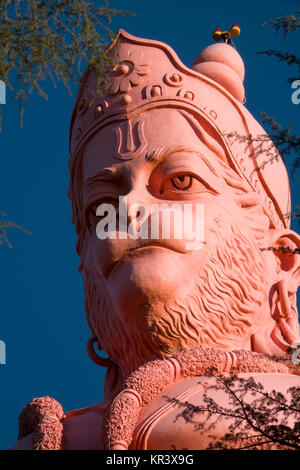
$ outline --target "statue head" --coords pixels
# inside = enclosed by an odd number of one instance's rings
[[[172,49],[160,42],[138,39],[121,30],[108,52],[114,61],[110,75],[109,89],[101,96],[96,95],[97,77],[93,71],[87,70],[80,88],[72,116],[70,136],[70,195],[78,238],[77,249],[81,259],[80,269],[84,279],[86,315],[93,335],[112,361],[112,368],[124,376],[145,362],[157,358],[169,357],[181,350],[206,346],[227,350],[242,349],[271,354],[282,355],[299,335],[296,298],[299,276],[299,257],[291,254],[300,244],[298,235],[289,229],[290,198],[287,172],[279,154],[260,126],[244,106],[244,68],[242,60],[234,48],[226,44],[217,44],[204,49],[191,68],[184,67]],[[109,207],[116,208],[112,218],[106,218]],[[99,226],[105,229],[106,236],[99,236]]]

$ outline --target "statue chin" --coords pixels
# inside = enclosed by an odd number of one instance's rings
[[[124,256],[114,267],[107,281],[107,287],[115,307],[115,311],[129,318],[143,312],[145,305],[164,304],[172,298],[176,298],[178,294],[184,298],[187,290],[187,285],[182,282],[182,276],[192,279],[191,270],[188,270],[182,257],[188,256],[163,247],[158,247],[148,246],[133,251]]]

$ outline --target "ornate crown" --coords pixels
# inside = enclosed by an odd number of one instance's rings
[[[262,204],[274,227],[284,228],[289,226],[289,220],[285,215],[290,212],[290,195],[287,171],[274,145],[267,141],[255,148],[253,141],[256,137],[266,135],[264,130],[242,104],[244,100],[244,65],[242,59],[232,46],[225,44],[213,44],[202,51],[194,61],[192,68],[185,67],[171,48],[161,42],[137,38],[120,29],[116,39],[107,50],[114,62],[109,73],[109,84],[105,96],[98,96],[95,92],[97,85],[96,73],[87,68],[80,87],[71,119],[70,138],[70,164],[71,178],[75,161],[90,138],[104,126],[113,122],[125,120],[144,111],[154,108],[165,107],[180,108],[205,121],[221,138],[232,167],[247,181],[249,188],[260,195]],[[245,141],[243,146],[241,140]]]

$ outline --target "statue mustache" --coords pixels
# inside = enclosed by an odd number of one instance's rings
[[[201,249],[204,243],[204,217],[202,217],[201,223],[192,220],[192,211],[189,218],[182,217],[182,214],[174,213],[172,219],[169,211],[161,214],[160,220],[155,213],[152,220],[152,213],[147,217],[139,217],[130,219],[130,225],[134,227],[133,231],[128,230],[126,223],[124,226],[124,221],[119,221],[108,227],[108,231],[102,233],[102,239],[99,239],[94,249],[95,258],[100,268],[101,274],[107,279],[110,275],[116,264],[121,260],[132,255],[137,256],[135,252],[143,248],[162,249],[166,249],[181,254],[186,254],[195,250]]]
[[[149,240],[139,239],[135,240],[129,237],[125,239],[108,239],[101,241],[95,246],[95,257],[97,258],[101,273],[105,279],[108,279],[113,270],[120,261],[131,256],[138,256],[137,252],[145,248],[154,249],[170,250],[178,254],[185,254],[189,251],[186,248],[186,241],[183,240],[171,239],[166,240],[162,239]]]

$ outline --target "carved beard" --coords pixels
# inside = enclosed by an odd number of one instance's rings
[[[259,238],[263,235],[245,225],[244,234],[235,222],[231,222],[231,234],[225,239],[221,228],[230,221],[217,217],[211,230],[210,237],[215,247],[207,263],[202,265],[195,279],[189,280],[191,286],[189,294],[183,299],[172,299],[159,309],[146,304],[144,311],[140,312],[133,327],[125,323],[124,319],[116,315],[105,286],[94,268],[86,271],[83,266],[87,319],[92,330],[96,332],[103,349],[114,362],[118,364],[125,376],[147,361],[159,358],[169,357],[179,351],[204,346],[230,350],[242,348],[246,340],[250,349],[250,336],[270,319],[270,308],[268,302],[268,292],[265,279],[265,272],[261,255]]]

